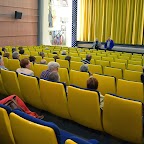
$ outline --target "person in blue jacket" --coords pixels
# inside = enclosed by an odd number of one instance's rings
[[[104,44],[105,49],[109,50],[113,50],[112,49],[114,46],[114,41],[112,39],[108,38],[108,39],[105,44],[105,46]]]

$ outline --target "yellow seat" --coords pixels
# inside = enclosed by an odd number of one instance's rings
[[[36,51],[30,51],[30,55],[33,56],[38,56],[38,52]]]
[[[28,58],[29,60],[30,55],[20,55],[20,60],[26,58]]]
[[[71,61],[81,62],[81,57],[77,57],[71,56]]]
[[[69,114],[68,109],[66,94],[64,86],[62,83],[50,82],[51,81],[40,80],[40,92],[41,98],[43,103],[46,108],[47,111],[56,115],[67,119],[71,119]]]
[[[7,68],[8,68],[8,58],[7,57],[3,57],[4,66]]]
[[[43,59],[42,58],[41,56],[35,56],[36,60],[36,63],[41,63],[39,62]]]
[[[126,69],[126,64],[125,63],[115,62],[111,62],[111,67],[118,68],[124,70]]]
[[[4,87],[1,75],[0,73],[0,94],[8,95],[7,94],[7,93]]]
[[[69,69],[69,61],[65,60],[58,59],[55,61],[59,63],[61,68],[65,68]]]
[[[86,54],[80,53],[80,57],[83,59],[85,59],[86,58]]]
[[[72,120],[76,122],[89,128],[91,128],[97,130],[103,131],[101,120],[101,113],[99,103],[99,96],[97,92],[95,91],[90,91],[77,88],[70,86],[68,86],[68,106],[69,110]]]
[[[44,109],[44,107],[42,103],[40,95],[39,86],[37,78],[33,77],[20,74],[18,74],[18,77],[20,88],[22,95],[26,102],[33,106],[37,108],[45,110]]]
[[[100,65],[95,65],[89,64],[88,67],[90,73],[94,74],[95,73],[102,74],[102,66]]]
[[[65,142],[65,144],[77,144],[77,143],[71,140],[72,139],[67,139]]]
[[[69,56],[74,57],[78,57],[79,56],[77,52],[73,53],[72,54],[70,51]]]
[[[142,102],[143,102],[143,84],[139,82],[128,81],[120,79],[119,79],[117,83],[117,95],[127,98],[133,99],[134,100],[138,100]]]
[[[47,62],[48,63],[52,61],[55,61],[54,58],[52,58],[44,57],[44,58]]]
[[[124,59],[115,59],[115,62],[124,63],[127,65],[128,64],[128,60]]]
[[[14,94],[18,96],[23,100],[25,99],[22,97],[20,89],[19,84],[16,73],[17,72],[9,71],[1,69],[1,75],[3,83],[5,89],[9,95],[13,95]]]
[[[33,122],[27,120],[13,113],[11,113],[10,116],[10,121],[14,137],[16,144],[58,144],[55,133],[53,129],[49,127],[37,124]]]
[[[91,64],[95,65],[95,59],[92,58],[90,61]]]
[[[93,74],[93,75],[98,81],[99,85],[98,86],[98,90],[103,94],[101,95],[105,95],[107,93],[111,93],[115,94],[116,92],[116,87],[115,78],[113,77],[96,74]]]
[[[130,100],[125,99],[107,94],[106,93],[104,101],[103,116],[103,125],[104,131],[118,138],[128,141],[132,143],[142,143],[143,132],[142,117],[142,104],[143,103]]]
[[[115,60],[111,57],[102,57],[102,60],[105,61],[113,62]]]
[[[97,60],[101,60],[102,59],[101,56],[93,56],[93,59]]]
[[[142,72],[137,71],[125,70],[124,73],[123,79],[131,81],[141,82],[141,76]]]
[[[48,66],[47,65],[39,64],[34,64],[34,72],[35,76],[39,77],[39,79],[42,72],[43,71],[48,69]]]
[[[59,55],[59,57],[61,60],[65,60],[66,55]]]
[[[104,70],[104,75],[112,76],[116,78],[117,79],[122,79],[122,69],[114,68],[109,67],[105,67]]]
[[[89,73],[85,72],[81,72],[73,70],[70,70],[70,84],[71,84],[84,88],[88,87],[87,86],[87,81],[89,77]]]
[[[109,61],[97,60],[96,61],[96,65],[101,65],[102,67],[109,66],[110,66],[110,62]]]
[[[55,54],[49,53],[48,56],[50,58],[54,58],[52,57],[57,56],[57,54]]]
[[[136,61],[142,61],[144,59],[141,58],[133,57],[129,60]]]
[[[70,68],[71,70],[75,70],[80,71],[81,64],[82,66],[83,64],[84,63],[80,62],[71,61],[70,64]]]
[[[142,72],[143,70],[141,65],[137,65],[129,64],[128,65],[127,69],[129,70]]]
[[[0,143],[3,144],[15,144],[15,142],[11,128],[10,121],[7,113],[5,109],[1,108],[0,109]]]
[[[24,54],[26,55],[30,55],[30,51],[29,50],[25,50]]]
[[[141,61],[129,60],[128,62],[129,64],[138,65],[142,65],[142,59]]]
[[[63,82],[67,84],[65,85],[70,85],[69,77],[68,72],[69,71],[65,68],[59,68],[58,70],[60,77],[60,82]]]
[[[131,58],[127,56],[119,56],[119,59],[123,59],[128,60]]]
[[[20,64],[19,60],[13,59],[9,59],[8,62],[8,69],[12,71],[16,71],[19,67],[20,69]]]

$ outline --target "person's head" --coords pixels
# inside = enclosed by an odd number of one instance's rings
[[[12,53],[12,58],[15,59],[19,59],[19,53],[16,51]]]
[[[2,52],[0,52],[0,55],[2,55]]]
[[[19,51],[24,49],[22,48],[24,47],[19,47],[18,49]]]
[[[87,81],[87,88],[90,89],[97,90],[98,88],[98,80],[92,76],[91,75]]]
[[[8,51],[6,49],[6,48],[3,47],[2,50],[4,52]]]
[[[87,54],[86,56],[86,60],[90,61],[92,57],[90,54]]]
[[[24,50],[22,48],[20,51],[19,49],[19,54],[23,55],[24,54]]]
[[[96,38],[96,41],[98,41],[98,38]]]
[[[66,60],[70,62],[71,58],[71,56],[66,56],[65,59]]]
[[[44,52],[39,52],[39,54],[42,58],[46,56],[45,55]]]
[[[112,38],[108,37],[108,41],[109,40]]]
[[[51,62],[48,63],[48,70],[52,72],[53,71],[58,71],[59,66],[60,67],[59,63],[51,61]]]
[[[26,68],[30,69],[30,62],[28,58],[25,58],[21,60],[20,63],[21,68]]]
[[[47,64],[47,61],[44,59],[43,58],[40,62],[40,64]]]
[[[7,52],[3,54],[3,57],[7,57],[9,60],[10,54]]]
[[[57,54],[57,52],[53,52],[52,54]]]
[[[47,48],[46,46],[45,50],[49,50],[48,46]]]
[[[48,81],[57,82],[61,81],[60,80],[60,77],[58,73],[59,72],[54,71],[52,72],[48,75]]]
[[[80,72],[88,72],[88,65],[87,64],[83,64],[80,68]]]
[[[66,51],[64,49],[61,53],[61,55],[66,55]]]
[[[16,51],[16,48],[12,48],[12,53]]]
[[[55,60],[56,62],[56,59],[60,59],[59,56],[58,57],[57,55],[53,57]]]
[[[35,63],[36,59],[34,56],[30,56],[29,58],[30,62],[31,62]]]
[[[0,66],[4,66],[4,63],[3,58],[0,54]]]

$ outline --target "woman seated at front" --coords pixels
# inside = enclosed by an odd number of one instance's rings
[[[18,73],[25,74],[25,75],[34,76],[34,72],[31,70],[30,69],[30,62],[28,58],[25,58],[21,60],[20,63],[21,68],[19,68],[15,71]]]
[[[98,88],[98,80],[92,76],[91,75],[87,81],[87,88],[93,90],[97,90]],[[100,108],[103,109],[104,101],[104,97],[100,92]]]

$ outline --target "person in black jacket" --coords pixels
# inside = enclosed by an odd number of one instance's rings
[[[144,65],[143,67],[143,73],[141,75],[141,81],[144,85]]]

